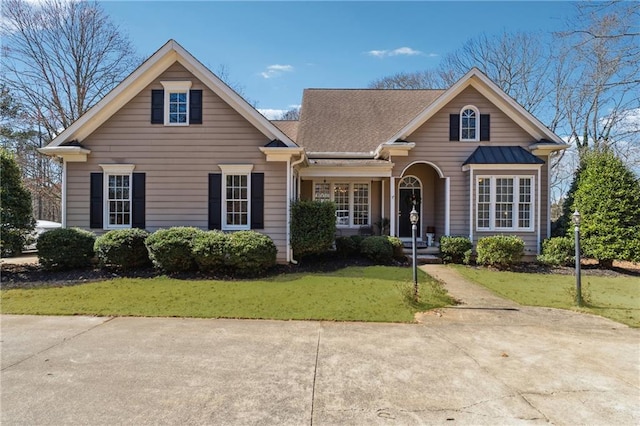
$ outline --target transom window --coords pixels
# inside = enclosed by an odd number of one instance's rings
[[[337,182],[314,182],[314,200],[323,201],[333,201],[336,205],[336,225],[339,227],[353,227],[366,226],[370,225],[370,183],[365,183]]]
[[[476,222],[478,230],[533,230],[533,176],[522,176],[508,177],[482,176],[477,178],[476,185]]]
[[[467,106],[462,109],[460,116],[460,141],[477,141],[479,135],[478,126],[479,122],[478,118],[479,116],[478,112],[476,108],[472,106]]]
[[[169,125],[176,126],[189,124],[189,90],[193,84],[189,81],[163,81],[160,83],[164,86],[165,99],[164,103],[165,109],[164,116],[165,114],[164,124]]]
[[[253,166],[251,165],[219,165],[223,173],[223,216],[222,230],[246,230],[250,229],[250,199],[251,195],[250,176]]]

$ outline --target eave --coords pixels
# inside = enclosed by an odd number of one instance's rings
[[[299,156],[304,156],[304,150],[299,147],[259,147],[260,151],[265,154],[267,162],[273,162],[286,161],[290,160],[294,157]]]
[[[38,151],[43,154],[54,157],[62,158],[66,162],[87,162],[87,157],[92,151],[84,147],[74,146],[58,146],[56,147],[49,147],[39,148]]]
[[[570,147],[570,145],[566,144],[549,143],[541,142],[542,143],[537,143],[527,146],[530,152],[535,155],[541,155],[546,156],[553,152],[562,150],[566,149]]]

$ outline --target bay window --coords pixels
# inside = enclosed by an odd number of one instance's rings
[[[476,225],[478,230],[516,230],[529,231],[533,230],[533,176],[478,176],[476,183]]]

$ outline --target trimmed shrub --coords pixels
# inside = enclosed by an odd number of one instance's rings
[[[75,228],[59,228],[51,230],[40,235],[37,241],[38,258],[40,263],[45,269],[54,270],[59,270],[81,268],[87,267],[91,265],[91,260],[94,255],[94,244],[97,237],[91,232]]]
[[[204,231],[194,227],[174,227],[167,229],[161,229],[149,235],[145,242],[149,255],[155,266],[168,272],[176,272],[192,270],[196,268],[194,257],[192,252],[194,239]]]
[[[149,234],[148,232],[142,229],[132,228],[134,229],[123,229],[110,231],[97,238],[94,245],[94,250],[101,266],[127,270],[149,266],[151,263],[145,241]]]
[[[361,253],[376,263],[381,264],[387,264],[391,262],[393,258],[393,253],[394,253],[392,244],[386,236],[372,236],[363,240],[360,246]]]
[[[347,257],[353,256],[357,254],[359,250],[358,243],[354,238],[343,236],[341,236],[336,238],[335,242],[336,248],[337,253],[341,256],[346,258]]]
[[[318,254],[323,253],[329,250],[333,244],[336,229],[335,220],[335,204],[331,202],[309,201],[294,201],[291,206],[291,246],[296,256],[301,257],[312,254]]]
[[[254,275],[262,272],[275,265],[276,261],[277,249],[271,238],[263,234],[253,231],[238,231],[229,235],[228,255],[226,259],[226,265],[232,268],[240,275]]]
[[[473,244],[468,237],[458,236],[442,236],[440,239],[440,250],[442,258],[445,263],[455,263],[459,264],[464,262],[466,253],[473,248]]]
[[[545,239],[542,244],[542,254],[537,257],[537,261],[545,265],[560,266],[570,265],[574,262],[575,254],[575,250],[574,241],[568,237],[554,237],[549,239]]]
[[[498,235],[480,238],[476,247],[477,253],[477,264],[496,267],[502,269],[519,262],[524,254],[524,241],[519,237],[511,235]]]
[[[224,267],[229,248],[229,235],[217,230],[213,230],[200,233],[196,236],[193,242],[193,256],[200,270],[205,271],[213,271]]]
[[[393,258],[398,259],[402,259],[405,257],[404,252],[404,247],[402,242],[400,238],[396,237],[387,236],[387,238],[392,247],[393,253]]]

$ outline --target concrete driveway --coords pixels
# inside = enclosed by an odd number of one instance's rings
[[[640,331],[601,318],[554,310],[500,307],[477,309],[464,306],[421,316],[421,324],[378,324],[322,322],[132,318],[1,316],[1,425],[214,424],[307,425],[516,424],[640,424]]]

